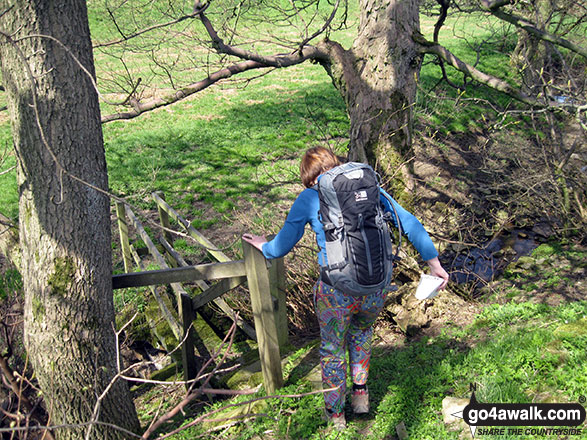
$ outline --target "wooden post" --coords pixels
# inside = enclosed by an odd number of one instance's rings
[[[190,380],[195,379],[198,372],[198,365],[195,357],[194,348],[194,335],[193,322],[195,318],[193,309],[192,308],[192,301],[190,297],[187,293],[182,292],[179,295],[178,308],[182,323],[184,340],[182,344],[182,359],[184,378],[186,382]],[[186,384],[186,388],[190,389],[190,384]]]
[[[283,378],[274,303],[271,293],[271,285],[267,261],[260,251],[243,240],[242,243],[248,284],[251,297],[251,301],[258,344],[265,389],[268,395],[274,394],[277,389],[283,386]]]
[[[288,343],[288,327],[285,284],[285,267],[283,258],[271,260],[269,269],[270,279],[270,292],[274,299],[275,309],[275,316],[278,335],[279,347],[282,348]]]
[[[159,204],[157,204],[160,221],[163,228],[163,236],[167,242],[172,243],[173,239],[170,229],[171,228],[169,218],[168,212]],[[164,193],[159,191],[153,194],[157,195],[161,200],[165,201]],[[157,199],[154,200],[157,201]]]
[[[119,231],[123,261],[126,274],[132,270],[132,259],[131,255],[129,239],[128,234],[128,226],[126,212],[124,203],[116,201],[116,209]]]

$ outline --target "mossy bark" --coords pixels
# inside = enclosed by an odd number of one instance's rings
[[[5,32],[0,50],[4,86],[7,91],[14,143],[18,159],[21,265],[25,295],[25,345],[54,425],[76,425],[90,422],[97,398],[116,374],[116,347],[113,329],[114,315],[111,281],[111,240],[108,196],[69,177],[68,173],[104,190],[108,188],[107,174],[97,94],[87,73],[82,70],[72,56],[76,57],[90,75],[95,75],[85,1],[81,0],[66,3],[23,0],[12,2],[1,0],[0,28]],[[138,419],[125,382],[118,380],[101,404],[98,420],[133,431],[139,428]],[[129,437],[105,425],[94,425],[91,439],[116,439]],[[71,428],[56,430],[57,439],[83,439],[87,428]],[[68,172],[63,172],[57,162]]]
[[[323,42],[323,48],[330,54],[330,62],[324,64],[335,85],[345,100],[350,120],[350,136],[349,159],[369,163],[377,168],[382,175],[385,184],[397,196],[406,189],[410,191],[412,187],[411,173],[409,167],[412,151],[413,107],[421,61],[421,56],[412,36],[419,28],[419,2],[415,0],[360,0],[361,13],[358,34],[351,49],[346,50],[336,43],[329,41]]]

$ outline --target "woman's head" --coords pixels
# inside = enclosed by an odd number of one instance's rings
[[[306,151],[301,161],[300,168],[300,174],[302,182],[306,188],[308,188],[314,185],[319,175],[339,165],[340,162],[335,154],[330,150],[323,147],[314,147]]]

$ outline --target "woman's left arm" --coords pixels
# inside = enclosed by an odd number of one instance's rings
[[[412,214],[405,209],[382,189],[381,199],[386,210],[392,214],[395,223],[399,222],[403,232],[429,266],[431,275],[437,276],[445,280],[441,286],[441,289],[445,288],[448,282],[449,276],[442,266],[438,258],[438,252],[429,235],[419,220]],[[393,208],[390,204],[393,203]]]

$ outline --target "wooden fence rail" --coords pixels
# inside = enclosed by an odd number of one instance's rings
[[[244,260],[233,261],[169,206],[160,192],[152,195],[158,207],[163,233],[159,240],[165,252],[173,262],[171,268],[140,222],[128,206],[118,203],[116,207],[125,273],[113,275],[112,284],[114,289],[149,286],[159,305],[161,312],[178,340],[182,342],[182,356],[185,380],[194,379],[199,367],[194,354],[193,331],[193,322],[196,310],[213,301],[230,317],[237,320],[237,324],[247,335],[257,340],[266,392],[270,394],[283,385],[280,350],[287,342],[287,320],[285,298],[285,278],[283,260],[279,259],[268,262],[260,251],[242,240]],[[188,265],[171,245],[173,235],[171,231],[170,219],[174,220],[198,243],[203,246],[216,263]],[[247,282],[249,290],[254,322],[254,329],[241,319],[237,319],[234,312],[222,298],[223,294]],[[161,269],[155,270],[146,270],[129,239],[129,225],[134,228]],[[177,311],[171,312],[153,285],[171,285],[176,295]],[[183,288],[181,283],[196,283],[203,292],[193,297]],[[131,272],[133,257],[142,272]],[[211,286],[208,281],[217,281]]]

